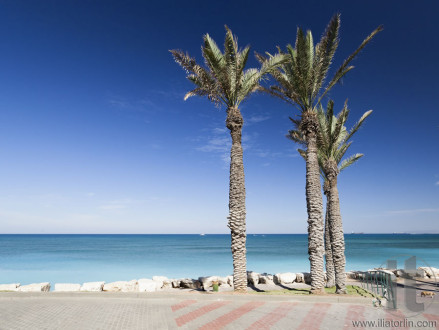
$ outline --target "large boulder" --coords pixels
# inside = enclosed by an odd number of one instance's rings
[[[275,274],[273,278],[275,284],[289,284],[293,283],[296,279],[296,274],[294,273],[278,273],[280,274]]]
[[[205,291],[208,291],[210,287],[214,286],[213,285],[213,282],[218,282],[218,276],[208,276],[204,277],[200,277],[199,276],[198,281],[200,281],[202,286]]]
[[[202,286],[201,282],[199,280],[191,279],[181,279],[180,282],[180,288],[196,289],[200,289]]]
[[[159,290],[163,288],[171,287],[172,280],[168,279],[167,277],[161,276],[153,276],[152,280],[156,282],[157,286],[157,290]]]
[[[21,286],[18,289],[18,291],[23,292],[49,292],[50,290],[50,283],[46,282],[42,282],[44,283],[37,283]]]
[[[137,292],[138,290],[138,284],[137,280],[132,280],[130,281],[118,281],[104,284],[103,291],[114,292]]]
[[[305,278],[304,273],[298,273],[294,274],[296,275],[296,282],[299,283],[303,283],[305,282]]]
[[[55,286],[54,291],[59,292],[71,292],[80,291],[81,286],[80,284],[64,283],[56,283]]]
[[[436,280],[439,280],[439,269],[438,269],[434,267],[419,267],[418,270],[422,270],[425,274],[425,277],[430,278],[436,278]]]
[[[259,282],[259,278],[260,274],[252,271],[247,271],[247,280],[248,284],[254,286],[258,284]]]
[[[163,283],[162,289],[172,288],[172,284],[174,280],[175,279],[169,279],[166,277],[162,277],[161,276]]]
[[[181,279],[175,279],[171,281],[172,288],[180,288],[180,285]]]
[[[157,282],[151,279],[139,279],[138,282],[138,286],[139,292],[153,292],[157,291]]]
[[[0,292],[3,291],[18,291],[19,286],[20,288],[20,283],[14,283],[10,284],[0,284]]]
[[[264,273],[259,275],[259,283],[264,284],[270,284],[270,285],[274,284],[274,276],[270,274]]]
[[[349,279],[356,279],[357,277],[356,273],[352,271],[348,271],[350,272],[346,272],[346,278]]]
[[[307,284],[311,284],[311,274],[308,272],[304,272],[303,274],[302,272],[303,278],[303,283]]]
[[[105,282],[103,281],[99,281],[101,282],[89,282],[83,283],[82,287],[81,285],[80,291],[91,292],[101,292],[103,289]]]
[[[219,286],[230,286],[228,282],[228,277],[222,277],[218,276],[217,279]]]

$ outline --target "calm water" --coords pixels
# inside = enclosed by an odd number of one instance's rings
[[[163,275],[170,278],[195,277],[206,275],[218,275],[225,276],[232,273],[232,261],[229,235],[42,235],[0,235],[0,283],[10,283],[17,282],[24,284],[39,282],[63,282],[80,283],[88,281],[109,281],[149,278],[155,275]],[[439,267],[439,235],[420,235],[352,234],[346,236],[347,270],[364,270],[382,265],[389,258],[400,255],[397,259],[399,267],[403,268],[404,255],[417,255],[419,265],[428,264],[434,267]],[[310,271],[307,253],[307,235],[297,234],[295,235],[248,235],[247,246],[247,258],[248,270],[272,273]]]

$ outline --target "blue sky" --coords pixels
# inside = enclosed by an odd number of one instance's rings
[[[294,1],[236,1],[211,2],[201,1],[2,1],[0,14],[0,233],[227,233],[229,156],[230,138],[225,126],[225,109],[218,110],[206,100],[195,97],[183,102],[183,95],[192,87],[181,68],[172,59],[168,49],[183,49],[202,62],[200,47],[203,34],[208,33],[222,46],[226,23],[237,36],[240,46],[251,44],[252,51],[265,52],[294,42],[297,26],[312,30],[315,41],[319,38],[332,15],[341,12],[341,40],[334,64],[334,69],[381,23],[385,28],[354,62],[355,68],[330,94],[338,111],[347,97],[351,111],[351,125],[368,109],[375,110],[354,138],[351,153],[364,152],[364,158],[339,176],[339,188],[345,232],[439,232],[439,113],[438,109],[439,73],[437,40],[439,5],[436,1]],[[243,136],[247,199],[247,227],[249,233],[306,233],[305,163],[297,154],[295,145],[284,137],[291,125],[287,117],[298,113],[296,109],[266,95],[254,95],[241,106],[245,121]],[[247,67],[258,66],[253,56]]]

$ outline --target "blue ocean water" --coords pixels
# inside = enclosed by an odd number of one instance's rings
[[[232,258],[230,248],[230,235],[46,235],[0,235],[0,283],[18,283],[25,284],[41,282],[61,283],[59,282],[80,283],[91,281],[110,281],[150,278],[155,275],[162,275],[170,278],[195,277],[209,275],[217,275],[224,276],[232,274]],[[415,254],[419,266],[427,264],[434,267],[439,267],[439,235],[371,234],[345,234],[346,244],[347,270],[365,270],[385,264],[387,259],[397,259],[399,268],[404,268],[404,259]],[[259,272],[277,273],[282,272],[299,272],[310,271],[307,252],[307,234],[267,235],[248,235],[247,241],[247,269]]]

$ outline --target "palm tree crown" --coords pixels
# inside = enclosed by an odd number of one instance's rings
[[[346,125],[350,112],[347,106],[347,101],[340,113],[336,117],[334,114],[334,102],[329,100],[325,111],[320,104],[317,114],[319,125],[319,134],[317,139],[318,149],[318,158],[321,176],[326,181],[331,173],[338,175],[341,171],[353,164],[361,158],[364,154],[357,153],[344,159],[343,158],[352,143],[351,138],[357,132],[364,122],[364,120],[374,111],[370,110],[365,112],[354,126],[348,131]],[[302,145],[306,144],[304,137],[296,125],[296,129],[289,131],[288,138]],[[302,148],[297,150],[303,158],[306,159],[306,152]]]
[[[278,84],[264,89],[268,93],[298,107],[302,113],[311,111],[315,112],[322,99],[332,88],[337,83],[354,67],[349,64],[372,39],[375,35],[383,29],[381,25],[375,29],[360,45],[342,64],[335,73],[327,85],[323,87],[327,77],[330,66],[332,62],[339,43],[339,37],[340,15],[338,14],[333,16],[327,27],[325,32],[319,42],[314,46],[312,34],[309,30],[305,33],[298,27],[295,46],[287,45],[285,53],[278,47],[279,54],[289,57],[289,61],[285,62],[271,73]],[[267,56],[258,55],[258,59],[263,63],[268,59],[270,59],[274,56],[268,53]]]
[[[204,45],[202,47],[202,53],[206,67],[201,66],[192,58],[187,54],[180,50],[172,50],[170,51],[174,57],[175,61],[185,69],[187,73],[187,78],[197,87],[185,95],[184,99],[197,95],[206,97],[218,106],[224,105],[228,108],[236,107],[249,95],[258,89],[260,81],[267,73],[271,73],[276,66],[284,61],[285,57],[278,54],[270,58],[269,61],[264,62],[259,70],[255,68],[245,69],[250,50],[250,46],[246,46],[243,50],[238,49],[237,38],[233,36],[232,31],[226,26],[226,35],[224,45],[224,54],[218,47],[214,40],[207,34],[203,36]]]

